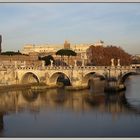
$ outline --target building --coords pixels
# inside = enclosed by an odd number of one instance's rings
[[[14,65],[16,60],[18,64],[21,65],[25,64],[26,62],[26,66],[38,66],[42,65],[42,63],[39,59],[38,61],[38,56],[34,55],[9,55],[11,56],[7,55],[0,55],[0,65],[11,66],[9,65]]]
[[[104,41],[100,40],[93,45],[96,47],[100,47],[98,46],[105,47]]]
[[[41,56],[52,55],[56,61],[57,60],[61,58],[61,57],[54,54],[59,50],[64,48],[66,49],[70,49],[76,52],[77,54],[77,56],[75,57],[71,57],[69,63],[70,65],[74,65],[74,60],[77,60],[77,62],[80,66],[81,64],[83,59],[84,59],[86,65],[88,57],[87,54],[87,50],[90,49],[88,48],[94,44],[82,43],[84,44],[71,44],[67,41],[65,41],[64,44],[47,44],[39,45],[29,44],[25,45],[22,51],[23,54],[34,55],[32,54],[39,56]],[[101,41],[96,42],[93,47],[104,46],[104,42],[100,40]],[[67,63],[67,58],[68,60],[67,56],[64,56],[63,59],[64,59],[63,61]]]
[[[37,53],[50,53],[50,52],[54,53],[63,47],[62,46],[60,43],[60,45],[54,44],[45,44],[41,45],[27,44],[27,46],[26,44],[21,52],[24,54]]]
[[[82,59],[85,59],[86,62],[86,51],[89,47],[92,44],[71,44],[67,42],[69,41],[65,41],[64,44],[49,44],[39,45],[35,45],[31,44],[25,45],[22,51],[23,54],[28,54],[29,56],[32,55],[41,56],[52,55],[56,61],[57,60],[59,63],[60,58],[62,62],[62,60],[61,57],[57,55],[54,54],[59,50],[63,48],[68,49],[70,49],[76,52],[77,54],[77,56],[75,57],[70,57],[69,61],[69,65],[74,65],[74,60],[77,60],[78,65],[82,65],[81,64]],[[68,57],[66,56],[63,57],[63,62],[67,64],[68,62]]]
[[[67,42],[69,41],[65,41],[64,44],[64,49],[70,49],[70,43]]]
[[[1,47],[2,39],[2,35],[0,35],[0,55],[2,51],[2,45]]]
[[[64,48],[69,49],[71,49],[77,53],[85,53],[87,49],[88,49],[90,45],[93,45],[91,44],[71,44],[67,42],[69,41],[65,41],[64,44],[47,44],[39,45],[29,44],[25,45],[22,51],[20,51],[24,54],[37,53],[55,53],[60,49]]]

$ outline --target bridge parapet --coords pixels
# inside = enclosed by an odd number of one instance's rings
[[[72,67],[66,66],[56,66],[50,67],[52,66],[46,66],[45,69],[48,70],[63,70],[67,69],[65,70],[72,69]]]
[[[43,70],[45,68],[39,67],[34,67],[28,66],[30,67],[18,67],[15,69],[22,70]]]
[[[47,70],[71,70],[75,69],[84,70],[110,70],[108,69],[113,70],[122,70],[126,69],[125,70],[135,69],[138,67],[130,66],[121,66],[119,67],[115,66],[117,67],[105,66],[75,66],[77,67],[71,66],[48,66],[44,67],[40,66],[36,67],[32,66],[27,66],[25,67],[19,67],[15,68],[17,69],[21,70],[19,69],[26,70],[30,69],[35,70],[42,70],[40,69],[44,70],[42,69]],[[6,66],[8,67],[2,67],[7,69],[12,67],[8,66],[10,67]],[[12,68],[14,68],[13,66]]]
[[[66,69],[71,69],[69,70],[74,69],[80,69],[78,70],[82,69],[81,70],[85,69],[89,70],[87,69],[106,69],[110,67],[106,66],[75,66],[77,67],[71,66],[56,66],[50,67],[52,66],[46,66],[45,69],[52,70],[58,70],[59,68],[59,70],[63,69],[61,70]]]

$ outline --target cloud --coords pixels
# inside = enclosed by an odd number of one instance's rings
[[[5,49],[13,49],[17,50],[22,48],[24,44],[29,43],[46,43],[52,42],[57,43],[63,42],[66,38],[73,42],[93,42],[99,39],[105,40],[109,43],[114,43],[120,45],[120,46],[125,45],[125,49],[128,49],[130,52],[130,46],[134,44],[138,47],[140,32],[139,33],[140,27],[139,28],[140,21],[140,4],[132,4],[124,3],[120,4],[106,3],[28,3],[30,4],[24,3],[23,4],[17,3],[13,4],[7,3],[9,4],[0,4],[0,12],[1,22],[0,27],[1,33],[4,37],[4,42]]]

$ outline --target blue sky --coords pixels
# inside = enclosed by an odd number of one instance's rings
[[[25,44],[47,44],[59,43],[63,44],[64,40],[68,40],[72,43],[94,43],[99,40],[103,40],[106,44],[110,44],[120,46],[126,51],[132,54],[140,54],[140,7],[140,3],[21,3],[0,3],[0,33],[3,37],[3,44],[2,42],[3,51],[14,50],[21,50]]]

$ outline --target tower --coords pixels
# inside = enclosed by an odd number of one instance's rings
[[[0,53],[1,55],[2,48],[1,47],[2,39],[2,35],[0,35]]]
[[[70,49],[70,43],[67,42],[69,41],[65,41],[64,44],[64,49]]]

